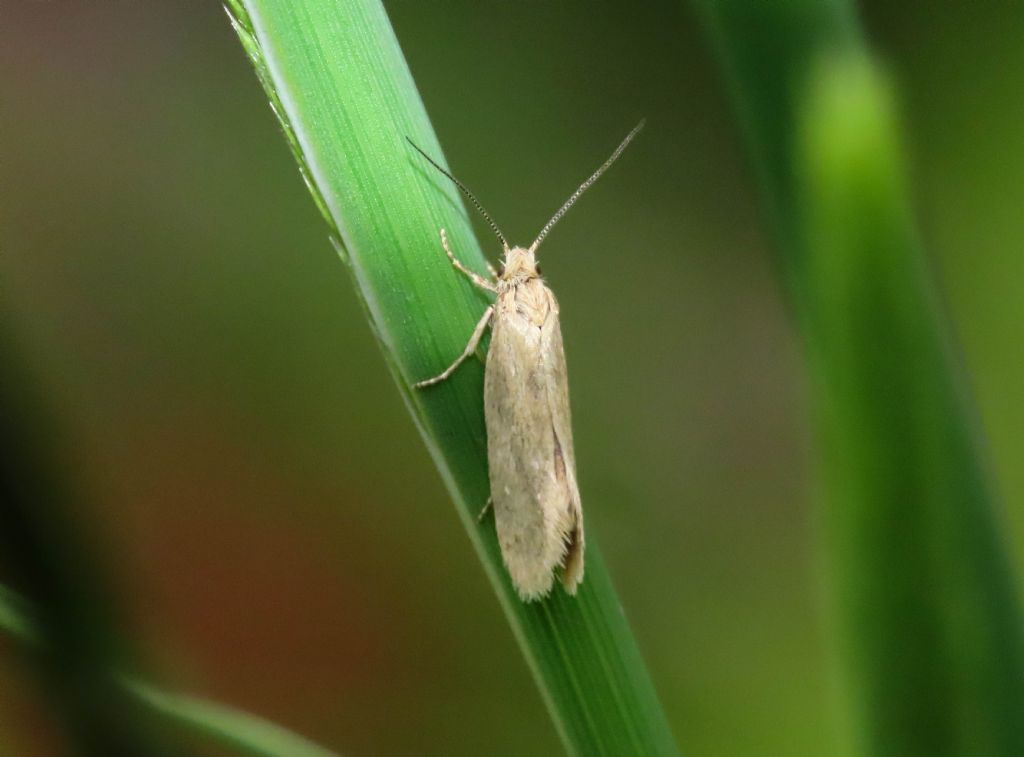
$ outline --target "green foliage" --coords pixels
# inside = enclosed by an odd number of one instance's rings
[[[0,352],[6,359],[0,366],[0,503],[0,543],[9,573],[28,593],[28,600],[0,584],[0,631],[16,640],[33,663],[46,695],[66,729],[76,753],[86,755],[161,755],[171,753],[173,738],[164,726],[173,723],[249,754],[265,757],[320,756],[328,753],[284,729],[250,715],[217,704],[166,693],[125,674],[131,662],[116,631],[118,625],[102,588],[106,584],[86,548],[87,539],[72,521],[72,496],[67,489],[57,430],[37,392],[19,345],[9,330],[9,322],[0,317]]]
[[[818,436],[823,448],[823,516],[831,576],[833,623],[842,670],[843,745],[856,755],[1014,755],[1024,753],[1024,660],[1020,608],[975,425],[908,210],[892,93],[863,48],[852,7],[845,2],[766,4],[702,2],[732,84],[778,236],[781,264],[804,336],[815,389]]]
[[[438,230],[446,228],[454,250],[471,268],[483,273],[485,263],[456,189],[410,149],[406,137],[443,163],[443,156],[385,12],[377,0],[232,0],[230,4],[235,28],[258,73],[316,199],[327,220],[334,244],[350,269],[370,323],[403,396],[446,483],[568,750],[583,754],[674,754],[675,744],[593,539],[588,541],[587,576],[576,599],[555,591],[549,599],[528,605],[518,600],[502,565],[493,525],[477,523],[476,515],[489,497],[482,401],[482,366],[471,360],[448,381],[426,393],[410,389],[412,382],[435,374],[459,353],[487,303],[463,277],[453,272],[439,245]]]
[[[807,332],[813,367],[818,378],[820,419],[826,466],[829,543],[833,552],[835,597],[850,699],[866,709],[857,728],[870,754],[929,754],[1011,755],[1024,753],[1024,637],[1011,574],[968,410],[961,396],[953,360],[943,334],[919,246],[910,225],[889,88],[867,60],[857,57],[824,62],[809,87],[798,153],[808,253],[805,270]]]
[[[15,337],[5,300],[0,296],[0,406],[0,547],[6,576],[27,594],[34,610],[30,618],[26,603],[0,586],[0,628],[23,642],[37,642],[24,647],[40,686],[76,753],[87,755],[131,753],[142,756],[164,754],[164,741],[153,727],[123,716],[124,693],[109,679],[109,671],[123,665],[129,656],[117,634],[110,601],[103,590],[104,579],[86,548],[79,523],[74,522],[60,431],[42,400],[19,341]]]
[[[247,713],[213,702],[163,691],[136,678],[108,670],[97,672],[104,685],[109,685],[125,696],[120,701],[121,708],[119,715],[121,720],[142,720],[149,715],[154,715],[164,723],[173,724],[230,748],[236,752],[257,757],[327,757],[334,754],[279,726]],[[5,586],[0,585],[0,630],[41,655],[48,654],[47,642],[29,603]]]
[[[221,744],[236,753],[258,757],[329,757],[338,753],[323,748],[276,724],[237,709],[212,701],[165,691],[137,679],[123,676],[119,682],[136,704],[168,723],[178,725],[183,731],[192,732],[209,742]]]

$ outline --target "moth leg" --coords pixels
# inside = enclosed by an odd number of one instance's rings
[[[476,286],[491,292],[497,292],[496,286],[483,277],[468,269],[456,258],[449,246],[445,228],[440,230],[440,236],[442,245],[453,266],[468,277]],[[494,273],[493,268],[489,267],[493,275]]]
[[[494,310],[494,305],[487,308],[475,328],[462,354],[447,368],[440,374],[434,377],[414,384],[414,388],[422,389],[444,381],[455,371],[462,362],[474,353],[491,318]]]
[[[496,280],[498,277],[497,271],[492,264],[488,261],[486,261],[487,268],[492,278]]]
[[[484,518],[487,514],[492,508],[493,502],[492,497],[489,496],[484,506],[480,511],[477,517],[478,523],[482,523]]]

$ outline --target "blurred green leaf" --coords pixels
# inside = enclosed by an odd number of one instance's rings
[[[846,680],[854,706],[866,710],[853,722],[869,753],[899,755],[1024,755],[1024,639],[1015,586],[973,426],[930,287],[930,279],[909,219],[890,89],[866,59],[856,56],[826,61],[810,85],[801,124],[798,157],[807,231],[806,326],[819,395],[820,431],[825,446],[829,541]]]
[[[136,678],[104,670],[101,675],[109,683],[113,683],[130,697],[123,704],[134,704],[149,712],[242,753],[260,757],[328,757],[335,754],[277,725],[242,711],[213,702],[163,691]],[[45,655],[48,651],[42,634],[29,603],[5,586],[0,585],[0,631],[7,633],[24,645],[36,648],[37,653]],[[123,706],[119,715],[124,721],[126,712]]]
[[[377,0],[230,0],[233,24],[260,77],[319,206],[324,210],[336,248],[351,271],[368,316],[399,389],[445,481],[568,750],[584,754],[674,754],[677,749],[593,539],[588,537],[587,577],[575,599],[556,591],[545,601],[525,605],[516,596],[503,567],[493,525],[478,523],[475,517],[489,496],[480,363],[470,361],[445,383],[428,392],[413,392],[410,383],[435,374],[460,352],[487,303],[463,277],[453,272],[439,245],[438,229],[446,228],[454,250],[471,268],[484,273],[485,265],[457,190],[418,156],[406,142],[407,137],[443,163],[443,155],[383,7]]]
[[[103,573],[96,564],[86,528],[76,520],[71,505],[76,499],[68,480],[65,440],[16,339],[6,299],[0,291],[0,525],[0,556],[5,574],[30,600],[34,609],[30,627],[12,594],[0,589],[0,625],[23,640],[30,634],[46,648],[45,654],[33,649],[29,659],[42,689],[76,753],[84,755],[134,754],[142,756],[169,754],[168,740],[150,723],[123,717],[123,691],[110,680],[108,670],[124,666],[131,655],[116,630],[117,624]]]
[[[138,702],[165,719],[240,753],[260,757],[329,757],[338,753],[323,748],[281,726],[235,708],[207,700],[163,691],[140,680],[125,677],[121,679],[122,685]]]
[[[805,339],[816,393],[818,435],[824,449],[824,497],[835,631],[842,670],[843,744],[854,755],[1024,755],[1024,652],[1020,605],[984,463],[978,431],[908,210],[892,94],[865,52],[852,7],[846,2],[763,4],[705,1],[701,3],[733,87],[779,242],[782,266]]]
[[[0,550],[5,569],[27,595],[29,599],[0,584],[0,630],[17,640],[34,664],[48,698],[66,726],[77,755],[160,755],[177,753],[174,741],[162,725],[172,721],[250,754],[268,757],[318,756],[331,754],[280,727],[234,709],[163,692],[120,672],[130,667],[130,657],[122,649],[102,578],[91,558],[82,528],[73,522],[58,434],[28,370],[0,298],[0,420]]]
[[[787,0],[783,2],[751,2],[747,0],[694,0],[725,73],[743,134],[754,157],[753,165],[762,189],[762,199],[778,241],[781,270],[789,286],[793,287],[802,256],[793,157],[795,135],[794,118],[802,87],[817,56],[827,50],[855,49],[862,43],[854,5],[848,0]]]

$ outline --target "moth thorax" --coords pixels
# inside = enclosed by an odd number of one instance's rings
[[[515,247],[510,249],[505,253],[504,262],[501,278],[507,280],[515,279],[520,280],[526,280],[538,277],[538,273],[534,251],[520,247]]]

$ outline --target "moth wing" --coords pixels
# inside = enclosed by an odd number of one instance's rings
[[[538,371],[541,365],[541,332],[517,313],[513,302],[507,316],[495,318],[485,372],[485,409],[492,502],[503,559],[518,593],[527,600],[543,596],[551,590],[553,568],[559,561],[562,554],[552,547],[551,530],[544,508],[544,481],[554,453],[554,444],[550,432],[550,411],[543,395],[545,385]]]
[[[577,483],[566,365],[560,325],[558,305],[553,293],[548,291],[551,303],[551,314],[542,330],[543,352],[549,363],[544,373],[547,381],[547,391],[555,448],[556,475],[560,479],[564,498],[564,510],[559,530],[566,547],[564,566],[561,579],[564,588],[570,593],[574,594],[583,577],[585,544],[581,502]]]
[[[499,300],[485,372],[485,405],[492,498],[498,535],[504,560],[519,594],[525,599],[537,598],[550,592],[554,569],[566,562],[562,583],[572,592],[582,576],[582,529],[571,436],[565,368],[556,301],[545,287],[544,296],[549,298],[548,316],[540,327],[516,310],[513,291],[508,293],[504,305]]]

